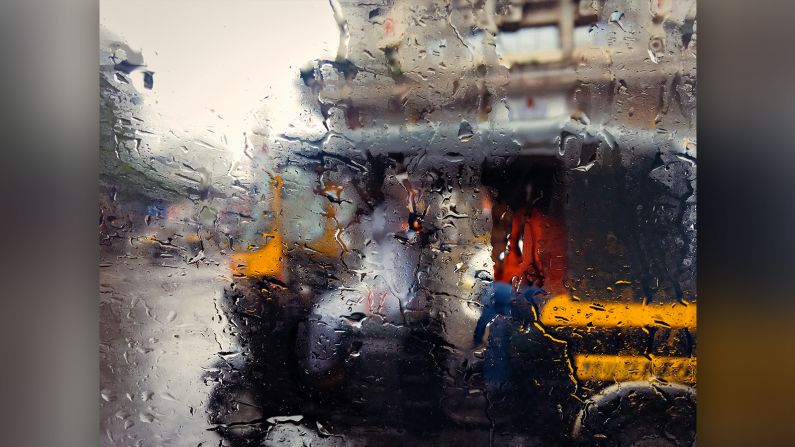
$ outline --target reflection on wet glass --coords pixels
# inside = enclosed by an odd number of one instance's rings
[[[259,2],[102,0],[100,25],[101,189],[99,209],[101,345],[101,445],[316,445],[693,445],[695,437],[696,373],[696,4],[685,0],[543,0]]]

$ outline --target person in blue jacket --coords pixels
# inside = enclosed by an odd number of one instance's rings
[[[482,344],[486,326],[499,315],[506,316],[510,316],[513,303],[514,288],[511,284],[500,281],[492,283],[491,287],[493,294],[486,304],[484,303],[481,315],[476,325],[473,336],[473,347],[477,347]],[[526,288],[519,295],[532,304],[532,299],[539,294],[545,295],[548,293],[543,289],[534,285]]]
[[[507,318],[499,320],[498,316],[511,317],[512,306],[516,303],[513,286],[508,283],[500,281],[492,283],[490,287],[492,293],[483,307],[481,315],[476,325],[473,335],[473,350],[482,344],[486,326],[493,322],[490,334],[488,346],[484,356],[483,377],[486,384],[489,388],[505,389],[509,386],[508,382],[510,353],[510,338],[513,331],[512,324]],[[532,304],[532,300],[536,295],[548,293],[541,288],[534,285],[526,288],[518,295]]]

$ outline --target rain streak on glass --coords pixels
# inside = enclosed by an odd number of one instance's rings
[[[234,2],[215,0],[101,0],[99,61],[101,122],[99,230],[100,260],[100,443],[107,446],[583,445],[694,445],[695,439],[696,379],[696,77],[697,35],[696,2],[689,0],[346,0]]]

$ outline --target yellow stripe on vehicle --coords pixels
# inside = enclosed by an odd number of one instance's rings
[[[696,380],[696,358],[690,357],[653,357],[649,358],[642,356],[603,355],[584,354],[575,356],[575,366],[577,379],[585,381],[612,381],[616,382],[627,381],[644,380],[654,377],[670,382],[685,384],[694,384]]]
[[[267,239],[265,245],[255,250],[234,253],[229,266],[235,276],[256,277],[281,275],[283,268],[283,257],[282,218],[281,214],[282,208],[282,202],[281,189],[284,183],[280,176],[276,176],[271,184],[274,192],[272,207],[275,217],[273,221],[273,231],[261,235]]]
[[[651,326],[677,328],[696,328],[696,305],[692,303],[686,305],[678,302],[665,304],[651,304],[608,302],[601,303],[571,300],[567,295],[560,295],[548,301],[541,310],[540,320],[543,325],[550,326],[595,327],[640,327]]]

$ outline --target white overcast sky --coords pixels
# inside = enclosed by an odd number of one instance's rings
[[[142,92],[147,106],[156,113],[159,128],[172,130],[179,135],[200,137],[204,129],[211,128],[226,134],[230,144],[240,144],[239,136],[250,127],[251,112],[255,110],[266,113],[275,129],[283,128],[299,114],[294,83],[299,75],[299,67],[314,59],[335,57],[339,41],[339,32],[328,0],[100,0],[100,26],[122,40],[134,50],[141,51],[148,69],[155,72],[154,90]]]

